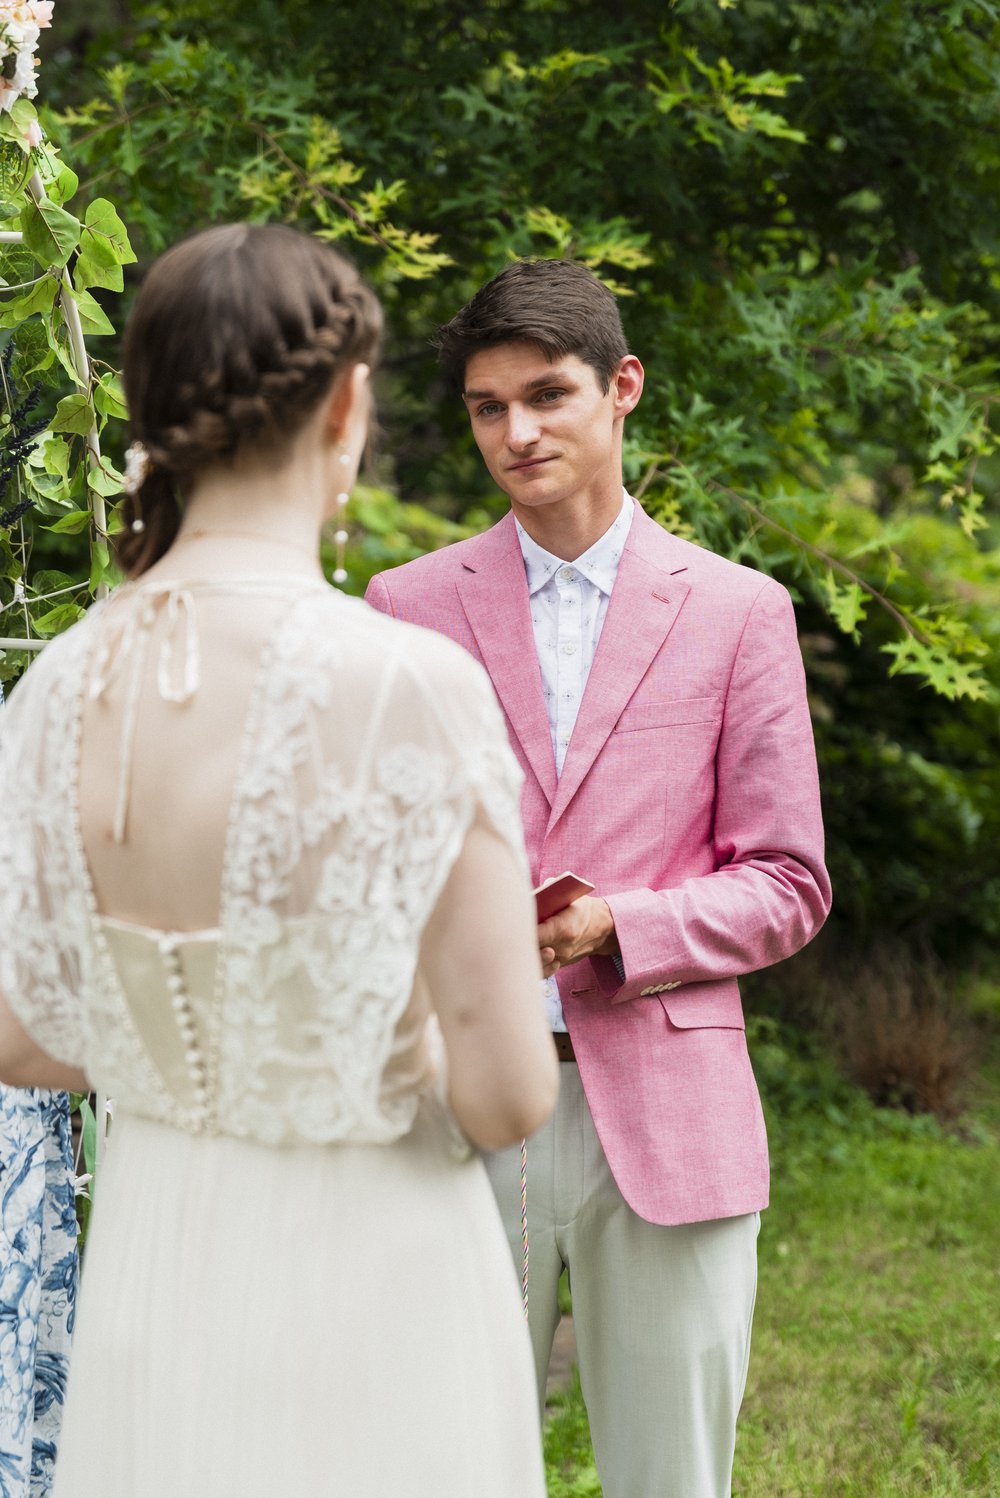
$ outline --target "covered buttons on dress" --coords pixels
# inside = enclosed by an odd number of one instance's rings
[[[207,1123],[210,1109],[206,1059],[200,1043],[193,1009],[186,985],[180,958],[178,937],[171,933],[164,933],[159,939],[158,944],[165,970],[166,984],[183,1049],[184,1058],[201,1126]]]

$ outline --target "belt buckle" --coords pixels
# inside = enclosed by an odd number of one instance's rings
[[[553,1032],[553,1040],[559,1062],[575,1062],[576,1058],[572,1040],[568,1032]]]

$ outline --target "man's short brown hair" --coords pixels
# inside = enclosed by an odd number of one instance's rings
[[[443,369],[459,390],[463,389],[467,363],[474,353],[514,341],[535,344],[550,361],[566,355],[575,355],[594,369],[605,394],[617,367],[629,353],[615,297],[587,267],[565,259],[526,259],[513,262],[482,287],[465,307],[440,329],[435,341]]]

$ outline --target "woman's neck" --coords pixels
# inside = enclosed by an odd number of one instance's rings
[[[261,464],[218,467],[200,474],[184,507],[178,536],[155,568],[156,573],[179,575],[254,571],[322,576],[319,560],[320,533],[327,514],[329,478],[312,452],[304,452],[280,467]]]

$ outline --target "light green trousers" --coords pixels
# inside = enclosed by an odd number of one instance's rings
[[[760,1214],[665,1228],[644,1221],[626,1204],[612,1176],[595,1130],[575,1064],[560,1066],[561,1092],[555,1116],[528,1144],[529,1322],[541,1402],[558,1315],[557,1285],[564,1266],[569,1272],[581,1380],[604,1498],[729,1498],[737,1416],[745,1388],[756,1283],[756,1245]],[[515,1148],[485,1157],[519,1274],[521,1265],[519,1150]]]

